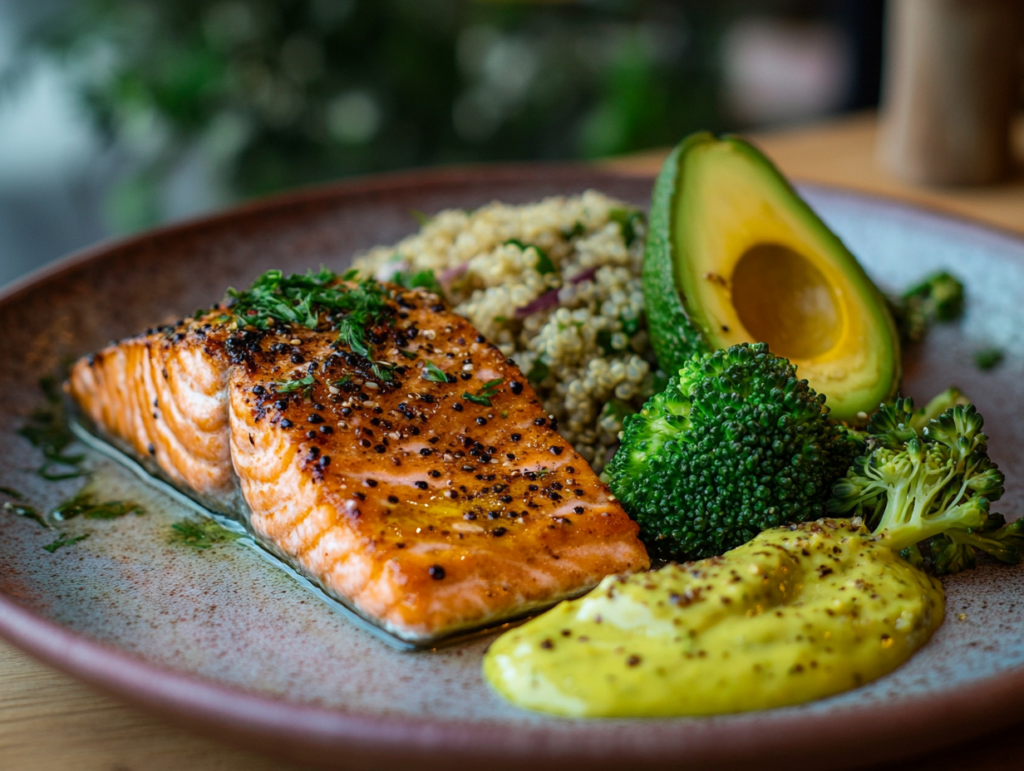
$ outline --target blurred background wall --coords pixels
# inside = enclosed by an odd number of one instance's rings
[[[881,62],[882,0],[594,0],[519,2],[492,0],[52,0],[0,0],[0,284],[88,243],[303,184],[408,167],[515,160],[589,159],[673,144],[693,129],[750,130],[806,121],[877,104]]]

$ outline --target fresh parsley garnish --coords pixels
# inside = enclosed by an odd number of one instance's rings
[[[612,399],[603,406],[600,416],[600,420],[610,418],[621,424],[625,417],[635,414],[638,411],[628,404],[618,399]]]
[[[212,520],[185,519],[171,525],[170,543],[187,546],[199,550],[206,550],[217,544],[231,542],[242,536],[229,530]]]
[[[417,358],[418,354],[414,351],[403,349],[399,349],[399,353],[404,357],[411,360]]]
[[[427,269],[416,272],[405,272],[401,271],[397,272],[392,276],[391,281],[407,289],[423,288],[435,294],[444,297],[444,290],[432,270]]]
[[[448,382],[447,374],[433,363],[428,361],[425,364],[423,371],[423,378],[431,382],[446,383]]]
[[[313,375],[308,375],[299,379],[284,381],[278,381],[273,383],[274,388],[277,393],[288,393],[297,391],[301,391],[304,395],[308,396],[311,389],[315,382]]]
[[[585,226],[583,224],[580,220],[576,220],[572,228],[567,231],[563,231],[563,236],[568,240],[581,236],[586,232]]]
[[[27,424],[18,430],[19,434],[42,451],[44,461],[36,471],[39,476],[49,481],[58,481],[85,476],[89,473],[80,467],[86,457],[80,453],[72,453],[68,451],[75,439],[70,429],[64,403],[56,379],[49,377],[40,379],[40,386],[46,398],[46,404],[33,412],[30,416]]]
[[[46,551],[52,554],[62,547],[71,546],[84,540],[91,535],[87,533],[76,536],[70,536],[65,533],[60,533],[55,541],[43,547]]]
[[[263,331],[278,323],[293,324],[315,330],[324,322],[340,333],[337,341],[359,355],[370,358],[370,348],[366,340],[367,327],[380,325],[389,319],[388,292],[374,279],[365,279],[352,285],[358,274],[353,269],[341,276],[325,268],[316,273],[296,274],[285,277],[280,270],[268,271],[259,277],[248,290],[228,289],[228,295],[233,300],[230,309],[239,326],[251,325]]]
[[[374,361],[371,365],[371,370],[376,378],[384,382],[390,382],[394,380],[394,376],[392,370],[394,365],[386,362]]]
[[[497,394],[497,386],[504,382],[504,378],[499,378],[486,382],[475,394],[463,393],[462,398],[473,403],[489,407],[492,406],[491,402],[491,398]]]
[[[116,519],[131,514],[140,516],[145,513],[144,509],[137,503],[130,501],[99,501],[92,492],[86,490],[80,492],[54,510],[52,516],[56,521],[66,521],[80,516],[89,519]]]
[[[644,215],[640,210],[630,208],[616,207],[609,210],[609,220],[617,223],[620,227],[620,231],[627,247],[631,246],[637,237],[637,226],[644,222]]]
[[[975,352],[974,357],[975,364],[978,369],[982,371],[987,371],[993,369],[1002,363],[1005,355],[1003,350],[998,348],[986,348]]]
[[[544,249],[538,246],[525,244],[521,241],[515,238],[506,240],[505,245],[515,245],[524,252],[528,249],[533,249],[537,255],[536,269],[542,276],[556,271],[555,265]]]
[[[34,507],[28,505],[5,502],[2,507],[3,510],[15,515],[30,519],[45,528],[50,530],[51,526]]]
[[[530,369],[526,374],[527,379],[532,383],[538,384],[544,381],[550,374],[550,368],[541,357],[537,357],[534,361]]]

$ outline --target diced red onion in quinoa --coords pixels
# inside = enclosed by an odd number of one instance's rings
[[[457,266],[442,271],[437,277],[438,282],[446,292],[450,290],[451,284],[458,278],[465,274],[469,269],[469,261]]]
[[[559,288],[555,288],[542,294],[526,305],[517,309],[514,313],[515,319],[521,319],[546,309],[557,306],[559,302]],[[568,280],[570,284],[577,285],[593,278],[597,274],[597,266],[586,269]]]

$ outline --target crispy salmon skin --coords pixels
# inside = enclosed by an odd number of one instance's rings
[[[519,369],[431,291],[341,279],[324,272],[286,278],[275,272],[263,276],[248,292],[234,293],[234,304],[121,342],[74,364],[67,388],[98,432],[213,509],[239,516],[262,542],[355,611],[401,639],[421,644],[520,615],[593,588],[605,575],[645,570],[650,564],[633,523],[587,464],[559,434]]]

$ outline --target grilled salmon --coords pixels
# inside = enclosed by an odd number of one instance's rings
[[[646,569],[650,564],[636,527],[588,465],[559,434],[520,369],[429,290],[342,280],[328,272],[288,278],[267,273],[247,293],[234,293],[234,304],[115,344],[74,364],[67,388],[97,432],[212,509],[238,517],[267,546],[356,612],[403,640],[421,644],[523,614],[590,589],[606,575]]]

